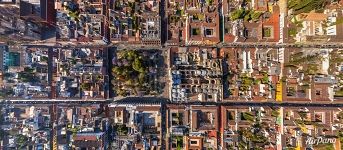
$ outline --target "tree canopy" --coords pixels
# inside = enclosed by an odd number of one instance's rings
[[[231,20],[244,19],[246,21],[251,21],[249,20],[257,21],[263,13],[264,12],[255,11],[251,10],[247,10],[240,8],[242,9],[237,9],[230,14],[230,18]]]
[[[152,82],[148,80],[152,75],[153,77],[155,73],[151,72],[149,72],[149,68],[154,67],[155,67],[156,64],[155,59],[151,59],[148,55],[144,55],[144,53],[132,50],[125,50],[123,51],[118,53],[118,57],[112,69],[112,74],[114,77],[114,81],[111,83],[114,85],[117,96],[118,95],[124,96],[130,92],[137,93],[142,90],[146,91],[150,91],[154,86],[154,82]]]

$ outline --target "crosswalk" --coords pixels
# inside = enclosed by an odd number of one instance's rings
[[[284,29],[283,31],[284,27],[284,23],[285,25],[284,20],[285,14],[281,13],[280,16],[279,25],[280,29],[279,40],[280,43],[284,43],[284,33],[283,35]]]
[[[278,60],[280,63],[284,63],[284,54],[285,48],[279,48],[278,51]]]

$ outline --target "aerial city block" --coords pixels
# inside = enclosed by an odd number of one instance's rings
[[[343,0],[0,0],[0,150],[343,150]]]

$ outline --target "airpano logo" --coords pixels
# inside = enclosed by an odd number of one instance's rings
[[[319,137],[315,138],[309,137],[306,141],[306,145],[312,145],[325,144],[332,143],[332,144],[336,142],[336,138],[331,138]]]

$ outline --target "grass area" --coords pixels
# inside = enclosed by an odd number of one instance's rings
[[[286,65],[293,65],[295,66],[308,64],[308,69],[317,70],[314,68],[317,68],[316,62],[318,62],[319,61],[321,56],[319,55],[310,55],[304,56],[302,52],[297,52],[299,53],[291,54],[290,56],[290,60],[288,64]]]
[[[245,16],[244,17],[245,22],[246,21],[250,21],[250,20],[254,21],[258,21],[258,20],[263,13],[264,12],[252,11],[248,11],[248,14],[247,12]]]
[[[296,52],[298,53],[291,54],[292,61],[294,59],[299,59],[303,57],[304,53],[302,52]]]
[[[296,119],[294,122],[300,127],[304,127],[306,125],[312,125],[316,127],[324,127],[322,125],[317,123],[318,122],[306,120]]]
[[[305,75],[314,75],[318,73],[319,69],[319,68],[317,64],[308,64],[306,70],[304,71]]]
[[[255,119],[253,114],[250,112],[244,112],[242,113],[241,114],[241,120],[246,120],[252,122],[254,122]]]
[[[260,134],[254,133],[253,134],[252,130],[246,129],[241,129],[240,132],[241,136],[248,138],[250,142],[257,143],[263,143],[267,142],[267,138],[264,136]]]
[[[237,9],[231,13],[230,14],[230,19],[234,21],[235,20],[240,19],[244,19],[246,21],[251,21],[249,20],[257,21],[258,21],[258,20],[263,13],[263,12],[249,10],[241,9]]]
[[[269,75],[265,76],[262,78],[262,84],[268,84],[269,80],[268,76]]]
[[[241,74],[239,78],[239,79],[241,83],[239,87],[239,90],[242,91],[247,91],[249,90],[251,86],[261,84],[261,83],[264,84],[268,84],[269,82],[268,74],[265,72],[261,72],[259,73],[263,75],[263,78],[259,79],[257,79],[250,77],[245,74]]]
[[[262,84],[268,84],[269,82],[268,74],[266,72],[262,72],[264,73],[260,73],[264,76],[263,77],[261,80]]]
[[[288,31],[288,35],[292,37],[295,37],[297,33],[297,29],[295,28],[289,28]]]
[[[192,31],[192,35],[200,35],[201,33],[201,32],[199,28],[193,28]]]
[[[343,97],[343,88],[339,88],[341,89],[335,92],[335,96],[342,97]]]
[[[243,19],[246,13],[245,9],[237,9],[233,11],[230,15],[230,19],[234,21],[235,20],[239,19]]]
[[[271,116],[276,117],[280,116],[278,115],[280,114],[278,109],[274,109],[276,110],[272,110],[271,115]]]
[[[252,86],[254,82],[254,78],[248,77],[248,76],[244,74],[245,75],[240,76],[241,84],[239,88],[239,90],[244,91],[248,91],[250,86]]]
[[[288,7],[289,9],[293,9],[293,14],[307,13],[313,10],[318,10],[324,8],[326,4],[326,0],[289,0],[288,3]]]
[[[193,20],[204,20],[205,18],[204,14],[194,14],[193,16]]]
[[[298,28],[302,28],[303,26],[302,22],[303,24],[303,21],[299,21],[295,18],[297,17],[293,17],[291,20],[291,22],[297,27],[294,27],[294,29]]]
[[[337,17],[336,20],[336,22],[331,25],[338,25],[343,23],[343,17]]]
[[[334,51],[330,53],[330,62],[334,63],[334,64],[343,62],[343,58],[341,56],[343,55],[341,53],[337,51]]]
[[[213,0],[206,0],[206,4],[208,5],[212,5],[213,4]]]
[[[271,28],[263,28],[263,37],[271,37]]]

